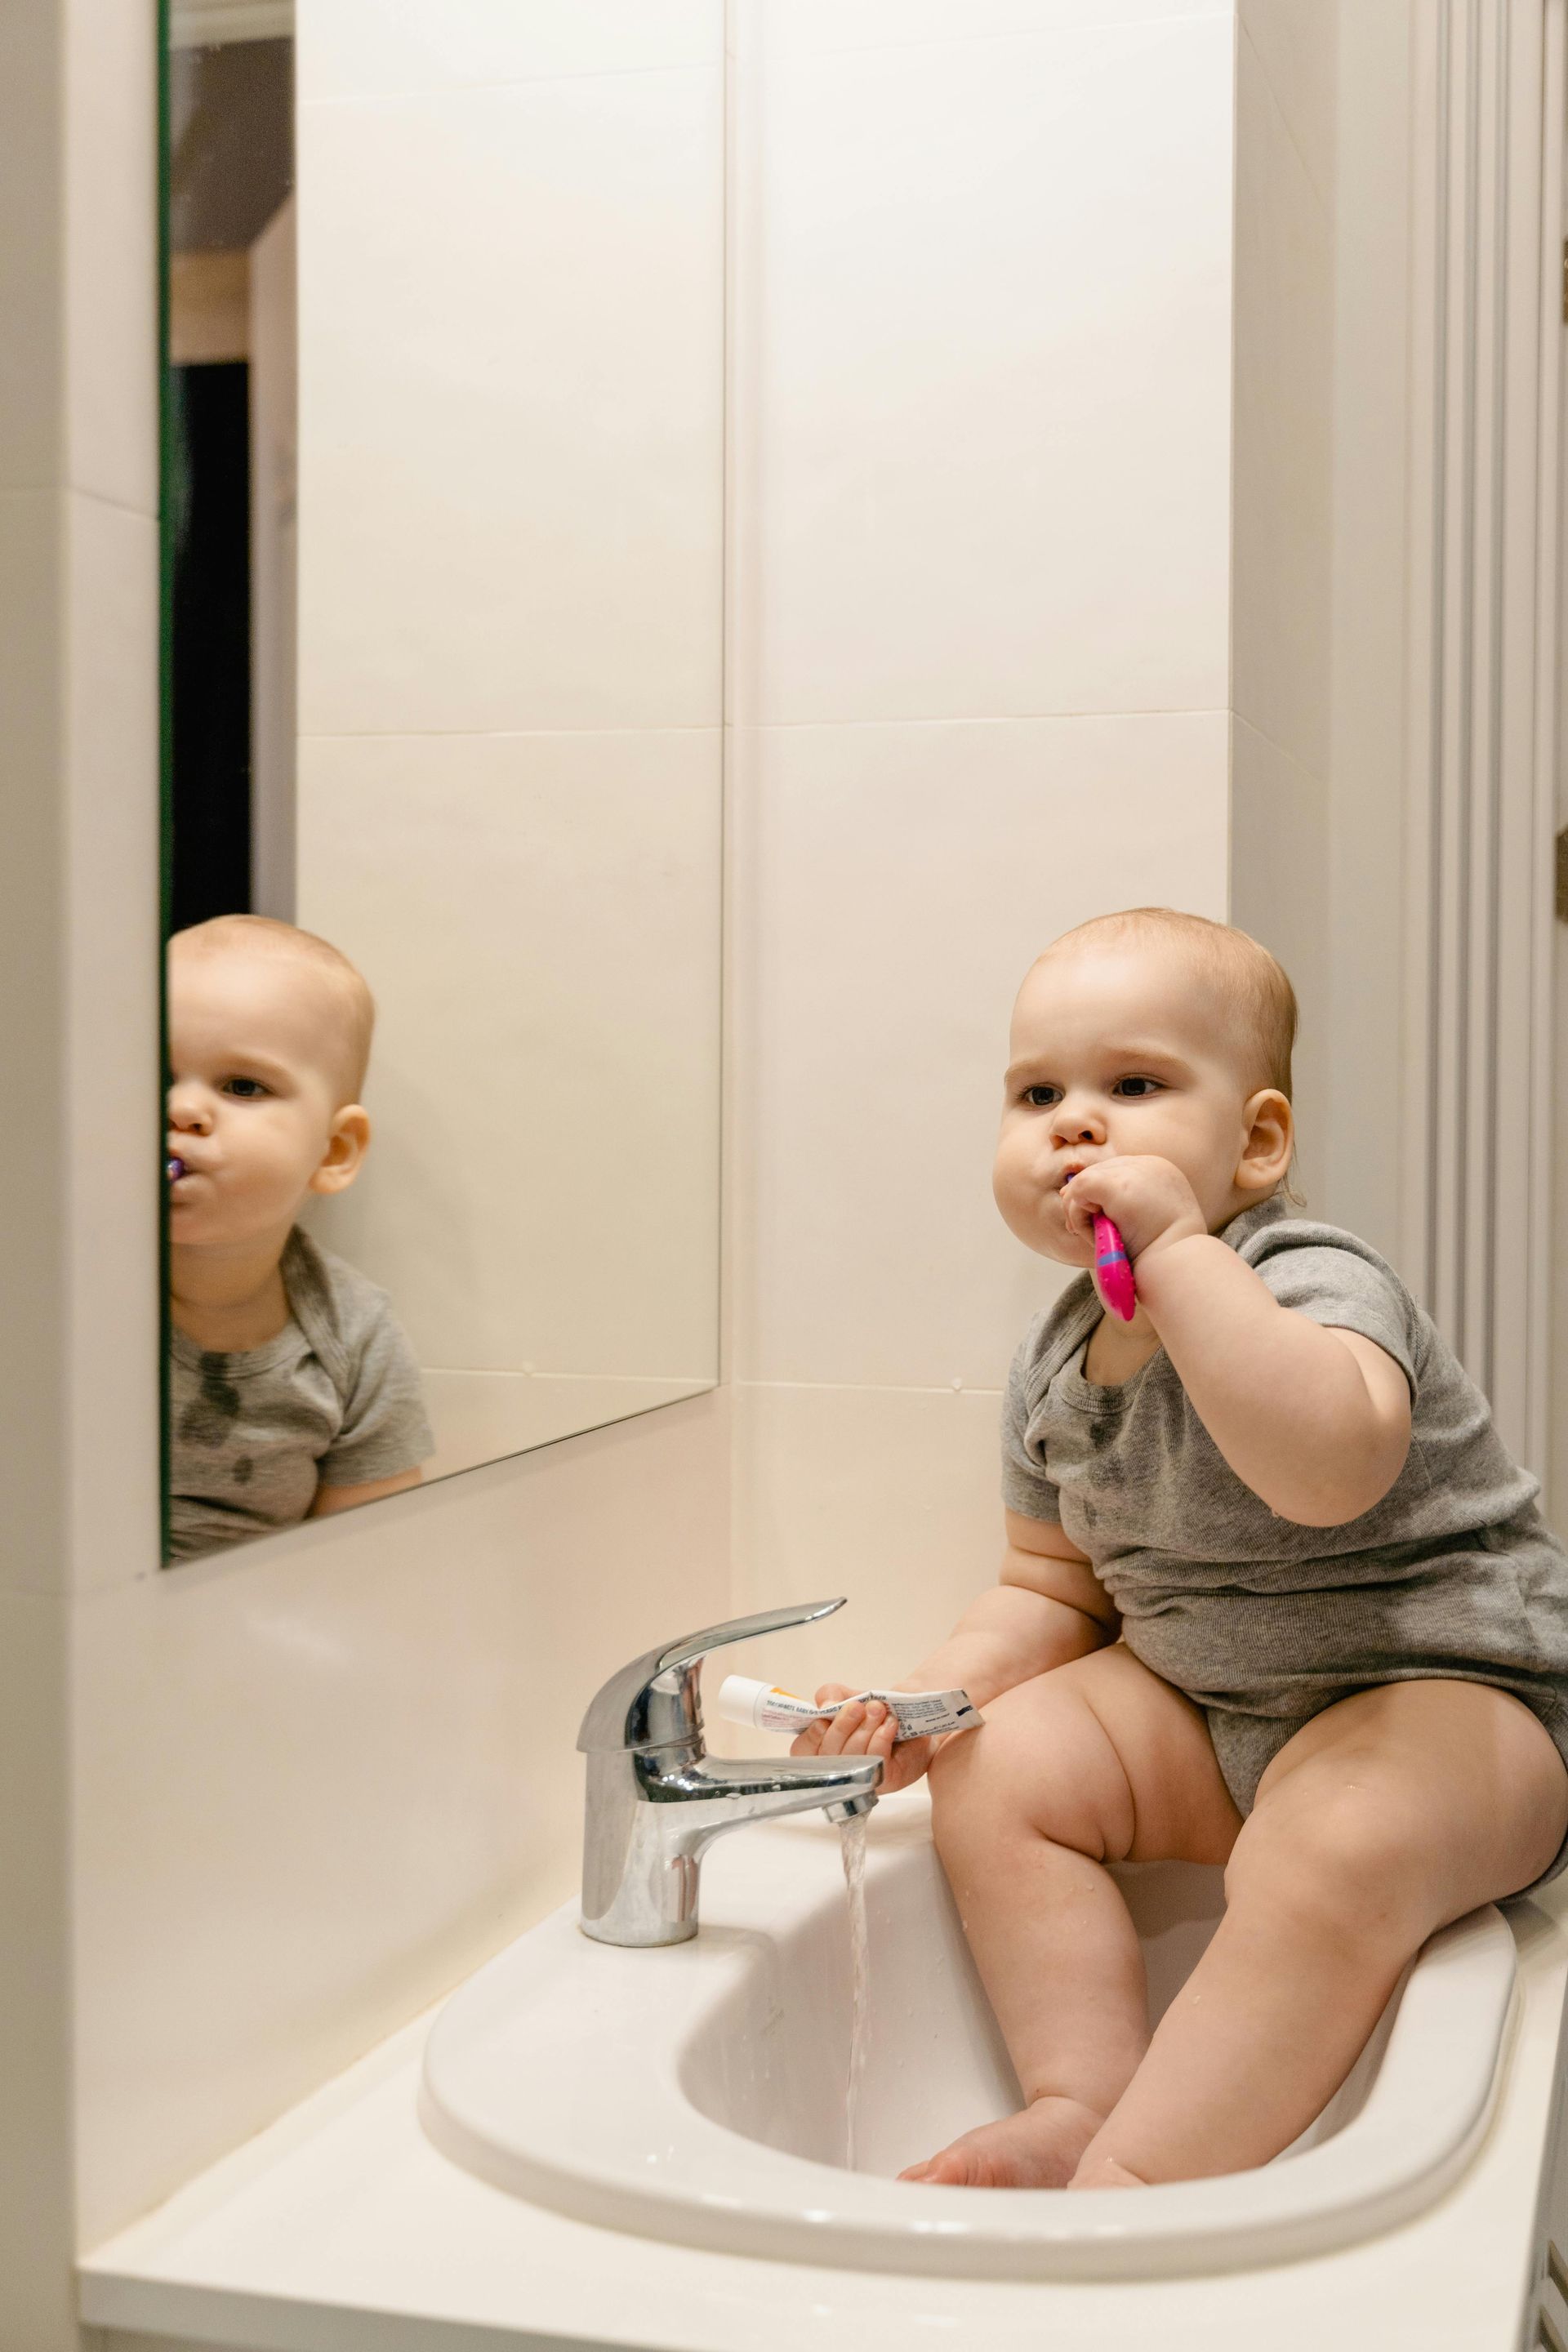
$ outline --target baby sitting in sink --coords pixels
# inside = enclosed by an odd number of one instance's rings
[[[1129,1325],[1106,1318],[1086,1272],[1033,1324],[1014,1361],[1003,1417],[1006,1551],[999,1580],[900,1688],[964,1686],[988,1717],[983,1730],[897,1747],[885,1708],[855,1705],[799,1738],[795,1751],[880,1754],[892,1789],[930,1769],[936,1844],[1026,2100],[1021,2113],[963,2136],[903,2178],[956,2185],[1096,2188],[1177,2180],[1258,2166],[1290,2145],[1345,2078],[1409,1958],[1447,1921],[1554,1877],[1568,1863],[1568,1563],[1468,1376],[1389,1265],[1352,1234],[1297,1214],[1291,1203],[1293,991],[1273,957],[1240,930],[1160,908],[1102,917],[1058,939],[1026,974],[1015,1010],[994,1192],[1010,1229],[1041,1255],[1086,1268],[1095,1211],[1119,1224],[1134,1263],[1139,1308]],[[1151,2041],[1138,1938],[1105,1863],[1163,1858],[1226,1864],[1225,1921]]]
[[[363,976],[330,943],[285,922],[237,914],[179,930],[169,942],[167,1152],[184,1170],[170,1182],[170,1554],[182,1559],[417,1485],[421,1462],[434,1451],[416,1363],[383,1291],[294,1223],[307,1198],[343,1191],[360,1173],[371,1123],[360,1101],[374,1012]]]

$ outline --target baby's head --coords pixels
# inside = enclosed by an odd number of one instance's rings
[[[1092,1253],[1067,1226],[1061,1185],[1069,1174],[1113,1154],[1152,1154],[1173,1162],[1190,1181],[1211,1232],[1288,1182],[1293,1139],[1290,1062],[1298,1013],[1291,984],[1275,959],[1247,934],[1229,926],[1165,908],[1138,908],[1096,919],[1058,938],[1026,973],[1015,1007],[994,1190],[1008,1226],[1033,1250],[1070,1264],[1086,1264]]]
[[[174,933],[168,950],[168,1150],[189,1171],[170,1186],[173,1240],[181,1246],[242,1247],[275,1238],[279,1248],[306,1194],[341,1192],[356,1177],[370,1139],[369,1118],[359,1103],[375,1016],[370,991],[355,967],[324,939],[272,919],[232,914]]]

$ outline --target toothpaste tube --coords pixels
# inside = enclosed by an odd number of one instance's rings
[[[851,1700],[821,1706],[760,1680],[732,1675],[722,1682],[718,1696],[718,1711],[724,1719],[758,1729],[795,1734],[810,1723],[829,1719]],[[896,1741],[978,1727],[984,1719],[963,1690],[910,1693],[871,1688],[856,1696],[862,1700],[878,1699],[892,1712],[898,1724]]]

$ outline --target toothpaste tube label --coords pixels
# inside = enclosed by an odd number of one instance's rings
[[[915,1693],[870,1690],[858,1695],[863,1699],[879,1699],[892,1710],[898,1722],[897,1740],[935,1736],[978,1727],[984,1719],[963,1690]]]
[[[727,1718],[766,1730],[795,1734],[810,1723],[832,1718],[848,1700],[821,1706],[791,1692],[734,1675],[725,1680],[719,1694],[719,1711]],[[856,1696],[862,1700],[876,1699],[888,1706],[897,1721],[896,1742],[913,1738],[932,1737],[978,1727],[984,1719],[963,1690],[911,1693],[871,1688]]]

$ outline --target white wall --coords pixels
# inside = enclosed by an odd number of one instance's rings
[[[161,1126],[157,1008],[156,541],[153,13],[134,0],[38,0],[0,26],[0,762],[6,799],[0,900],[7,1120],[0,1142],[6,1289],[0,1326],[0,1478],[6,1538],[0,1562],[0,2044],[8,2088],[0,2153],[0,2342],[37,2352],[74,2343],[68,2261],[74,2230],[96,2242],[434,1998],[572,1883],[580,1829],[575,1721],[596,1680],[640,1646],[722,1613],[727,1577],[729,1405],[721,1393],[166,1575],[158,1570],[157,1271]],[[410,42],[435,20],[410,11]]]
[[[739,168],[732,244],[733,793],[728,1262],[735,1389],[170,1576],[155,1571],[156,1129],[151,215],[126,196],[149,185],[153,67],[142,8],[57,0],[6,20],[0,107],[0,295],[23,331],[0,344],[1,708],[13,805],[0,880],[8,1075],[35,1112],[0,1135],[14,1299],[0,1325],[8,1548],[0,1570],[0,1698],[13,1749],[0,1772],[0,2025],[10,2109],[0,2152],[0,2332],[43,2352],[70,2341],[64,2271],[75,2132],[84,2242],[95,2241],[437,1993],[570,1879],[577,1829],[572,1738],[581,1691],[637,1644],[723,1612],[732,1521],[739,1606],[843,1589],[856,1602],[842,1635],[771,1668],[875,1674],[900,1664],[994,1570],[996,1394],[1019,1331],[1055,1278],[1001,1227],[987,1182],[1007,1013],[1020,971],[1046,938],[1102,905],[1150,898],[1226,911],[1232,12],[1175,0],[836,0],[735,8]],[[441,70],[443,13],[413,5],[395,15],[409,75]],[[75,1854],[67,1877],[68,1673],[74,1682]],[[76,2105],[69,2100],[68,1906],[75,1902]],[[662,37],[665,12],[647,5],[626,21]]]
[[[1411,527],[1409,341],[1412,28],[1417,0],[1341,0],[1339,25],[1337,203],[1343,228],[1336,242],[1331,715],[1331,719],[1330,920],[1334,947],[1325,1020],[1331,1045],[1325,1110],[1324,1198],[1329,1217],[1365,1236],[1415,1278],[1417,1270],[1401,1235],[1402,1143],[1392,1111],[1392,1076],[1402,1052],[1405,945],[1402,929],[1408,544]]]
[[[1238,0],[1236,95],[1235,425],[1232,494],[1233,625],[1232,919],[1266,943],[1289,971],[1303,1012],[1294,1070],[1299,1131],[1297,1183],[1316,1213],[1324,1213],[1329,798],[1331,646],[1335,204],[1338,7],[1322,0]]]
[[[719,1393],[285,1535],[228,1557],[154,1573],[155,1522],[128,1528],[108,1581],[75,1612],[79,2158],[81,2243],[94,2243],[417,2012],[514,1933],[572,1892],[581,1841],[581,1774],[573,1742],[585,1697],[628,1655],[724,1613],[729,1409]]]
[[[146,10],[131,5],[68,9],[40,4],[0,15],[0,782],[5,843],[0,867],[0,1076],[7,1114],[0,1132],[0,2067],[7,2089],[0,2154],[0,2342],[43,2352],[73,2344],[69,1683],[79,1576],[156,1527],[156,677],[152,36]]]
[[[1400,1235],[1401,1142],[1393,1091],[1402,1049],[1402,866],[1406,590],[1408,209],[1411,0],[1240,0],[1237,50],[1233,634],[1232,917],[1279,954],[1296,984],[1302,1017],[1296,1066],[1300,1182],[1311,1212],[1361,1233],[1415,1276]]]
[[[1001,1538],[996,1410],[1012,1349],[1059,1277],[1007,1234],[988,1181],[1013,994],[1031,957],[1064,927],[1111,906],[1159,901],[1226,913],[1233,12],[1230,5],[1096,0],[763,0],[734,10],[731,692],[736,961],[731,1079],[737,1139],[731,1202],[738,1596],[750,1605],[847,1591],[853,1604],[830,1629],[767,1644],[767,1669],[810,1682],[819,1667],[867,1679],[903,1671],[994,1571]]]

